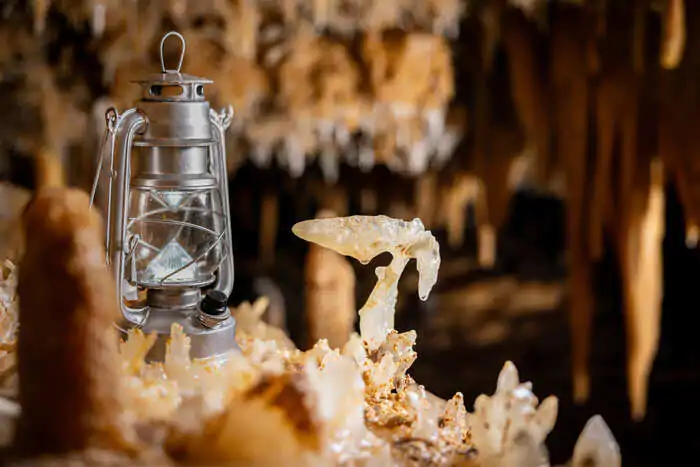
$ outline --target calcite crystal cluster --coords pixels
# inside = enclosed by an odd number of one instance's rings
[[[17,284],[16,266],[10,261],[6,260],[0,267],[0,388],[3,388],[10,384],[14,373],[16,342],[16,338],[18,327],[18,303],[16,290]]]
[[[332,348],[322,339],[309,351],[299,351],[282,331],[260,320],[267,304],[264,298],[252,304],[246,302],[233,311],[238,321],[237,339],[242,349],[223,364],[189,358],[189,338],[174,324],[164,363],[146,363],[145,357],[155,338],[133,329],[120,347],[121,367],[103,369],[121,374],[122,387],[113,388],[125,394],[123,419],[129,420],[141,440],[136,445],[151,465],[188,464],[204,465],[307,466],[545,466],[550,464],[544,442],[557,420],[557,399],[551,396],[539,403],[530,383],[521,382],[514,364],[507,362],[500,373],[494,395],[477,397],[473,413],[467,412],[461,393],[446,401],[433,395],[407,373],[417,356],[413,348],[416,338],[415,330],[401,333],[392,328],[399,276],[411,258],[417,258],[420,297],[426,299],[437,279],[440,257],[438,244],[418,219],[408,222],[387,217],[354,217],[311,220],[295,225],[296,235],[367,263],[381,252],[391,252],[393,259],[389,266],[377,268],[378,283],[360,312],[360,335],[355,334],[340,348]],[[572,466],[619,467],[621,458],[616,442],[600,417],[594,417],[587,425],[575,449]],[[12,350],[17,316],[13,265],[9,264],[3,274],[1,307],[4,343]],[[18,413],[9,411],[3,418],[4,424],[12,423]]]

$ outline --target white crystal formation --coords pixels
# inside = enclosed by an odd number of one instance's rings
[[[517,465],[540,465],[542,457],[547,458],[539,451],[546,437],[553,428],[556,421],[558,406],[558,398],[551,396],[547,398],[538,406],[538,400],[532,391],[532,385],[529,381],[521,383],[515,365],[511,362],[506,362],[498,378],[496,391],[492,396],[482,395],[477,398],[474,405],[474,412],[470,417],[470,424],[473,441],[483,465],[509,465],[514,454],[518,454],[523,458],[517,459]]]
[[[621,467],[621,457],[619,447],[608,426],[600,415],[596,415],[587,422],[575,446],[573,456],[572,467]]]
[[[391,218],[384,216],[353,216],[339,218],[317,219],[300,222],[293,227],[293,232],[301,238],[354,258],[365,264],[383,252],[388,252],[393,256],[389,266],[375,268],[378,280],[376,285],[365,304],[359,312],[361,336],[371,350],[377,349],[394,327],[394,315],[398,292],[398,281],[406,265],[411,258],[416,258],[419,275],[419,295],[422,300],[426,300],[437,279],[440,264],[439,245],[430,231],[426,231],[421,221],[417,218],[410,222]]]

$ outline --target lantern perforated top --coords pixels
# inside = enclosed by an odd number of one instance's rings
[[[172,102],[200,102],[205,100],[204,91],[204,85],[214,83],[210,80],[180,72],[184,59],[186,45],[184,37],[179,33],[172,31],[162,37],[160,45],[161,73],[151,75],[134,81],[143,87],[142,100],[147,101]],[[164,46],[166,39],[173,35],[181,40],[181,51],[177,69],[166,69],[164,58]]]

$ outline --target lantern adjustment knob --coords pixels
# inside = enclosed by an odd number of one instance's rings
[[[206,294],[201,305],[201,310],[207,314],[216,316],[224,314],[228,311],[227,305],[228,297],[222,292],[218,290],[209,290]]]
[[[208,328],[212,328],[217,326],[230,317],[230,314],[227,306],[228,298],[224,293],[218,290],[209,290],[202,301],[200,307],[198,318],[199,323]]]

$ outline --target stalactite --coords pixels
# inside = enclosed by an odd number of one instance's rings
[[[501,16],[503,9],[502,2],[498,1],[486,2],[480,13],[482,28],[481,56],[482,60],[483,71],[488,74],[492,71],[493,63],[498,46],[501,39]]]
[[[46,26],[46,19],[51,6],[52,0],[34,0],[33,3],[34,25],[33,25],[35,34],[43,34]]]
[[[489,81],[492,56],[496,32],[492,23],[501,17],[491,17],[497,13],[493,10],[488,9],[484,14],[487,21],[482,24],[480,37],[481,53],[479,62],[481,66],[476,73],[476,82],[477,94],[474,113],[473,153],[474,175],[479,178],[470,178],[458,179],[460,184],[455,187],[461,191],[456,191],[456,199],[450,201],[451,210],[459,212],[460,218],[453,218],[453,214],[448,214],[448,231],[452,236],[448,235],[448,239],[453,238],[452,243],[461,245],[463,241],[466,203],[475,202],[475,213],[478,242],[477,247],[477,258],[480,264],[486,267],[492,266],[495,259],[495,252],[491,250],[495,245],[493,226],[489,217],[488,197],[485,190],[489,188],[484,186],[489,177],[491,162],[491,144],[493,140],[492,123],[492,108],[491,89]],[[455,224],[450,228],[450,222]],[[491,8],[497,8],[494,4]]]
[[[576,8],[563,5],[557,9],[552,26],[550,44],[551,74],[556,115],[555,129],[557,154],[562,160],[567,183],[566,195],[567,209],[566,220],[567,246],[569,251],[570,303],[573,361],[574,399],[579,402],[587,400],[590,389],[588,363],[590,350],[591,316],[592,312],[589,256],[582,232],[585,224],[585,189],[589,182],[587,175],[588,105],[588,88],[586,54],[586,28],[582,12]]]
[[[656,117],[654,68],[650,67],[644,75],[640,74],[639,64],[634,52],[639,46],[640,39],[635,33],[638,25],[629,23],[629,18],[640,7],[638,2],[611,15],[609,31],[602,45],[603,58],[596,99],[597,146],[595,179],[589,231],[592,259],[601,259],[603,252],[603,230],[615,237],[621,272],[627,335],[627,359],[628,393],[633,417],[640,420],[645,414],[649,374],[658,344],[662,289],[662,273],[661,252],[664,228],[664,179],[661,161],[651,159],[657,147],[653,129]]]
[[[87,125],[87,115],[76,107],[76,97],[85,90],[80,88],[80,84],[74,88],[73,93],[60,91],[56,85],[56,73],[51,69],[38,63],[30,81],[32,87],[40,104],[43,132],[42,144],[46,146],[46,150],[52,153],[65,164],[66,151],[69,144],[80,141],[84,138]]]
[[[270,325],[287,332],[287,315],[286,311],[285,298],[279,286],[271,279],[267,277],[259,277],[254,280],[253,288],[258,296],[267,298],[270,301],[263,318],[265,322]]]
[[[447,104],[454,94],[453,73],[448,44],[442,37],[426,34],[388,34],[371,33],[366,36],[362,45],[362,57],[368,68],[372,92],[375,97],[374,116],[366,123],[375,142],[374,147],[377,161],[382,161],[392,168],[414,174],[422,173],[427,169],[431,158],[445,160],[444,153],[451,153],[456,143],[453,133],[460,134],[462,130],[459,120],[448,127],[447,114]],[[453,144],[446,148],[445,141]]]
[[[602,259],[604,251],[604,230],[607,212],[610,208],[608,202],[613,194],[611,189],[615,136],[617,124],[616,117],[616,109],[617,103],[614,99],[615,95],[610,81],[604,75],[596,90],[596,101],[595,105],[596,117],[597,145],[595,159],[595,175],[593,179],[592,201],[590,205],[589,238],[592,259],[597,260]]]
[[[215,7],[221,14],[224,19],[225,29],[224,38],[223,42],[225,47],[232,55],[241,57],[245,59],[251,59],[255,58],[259,42],[258,37],[259,28],[261,20],[261,13],[254,0],[241,0],[234,2],[223,0],[219,0],[215,2]]]
[[[590,76],[595,76],[599,74],[601,70],[601,59],[599,47],[599,42],[605,37],[607,30],[607,26],[606,22],[607,18],[608,3],[607,0],[597,0],[584,2],[583,10],[588,20],[592,22],[592,30],[590,34],[590,40],[586,44],[586,55],[587,69]]]
[[[662,77],[661,105],[659,119],[659,139],[660,153],[670,179],[674,181],[685,216],[687,245],[693,246],[700,223],[700,193],[695,188],[696,182],[693,175],[697,173],[696,153],[700,145],[700,134],[696,131],[700,121],[700,103],[697,93],[697,77],[695,72],[698,68],[697,52],[700,48],[700,35],[697,30],[700,25],[700,5],[696,2],[688,2],[685,6],[687,10],[687,42],[685,46],[686,52],[684,58],[675,69],[664,72]]]
[[[535,161],[534,180],[539,184],[545,184],[550,178],[550,139],[551,133],[548,112],[548,95],[546,91],[546,78],[540,70],[537,53],[538,47],[536,27],[524,17],[523,13],[517,10],[512,10],[504,14],[503,41],[508,54],[509,71],[511,83],[511,90],[519,118],[526,135],[528,147],[532,148]]]
[[[234,2],[222,0],[147,2],[108,2],[100,0],[77,2],[34,1],[33,18],[38,26],[46,19],[48,10],[64,16],[76,30],[90,23],[96,36],[85,46],[101,63],[104,84],[113,103],[120,108],[131,107],[140,90],[131,81],[157,70],[153,60],[163,28],[171,21],[186,36],[189,50],[198,51],[186,56],[185,69],[216,81],[207,95],[217,104],[234,104],[237,114],[232,130],[240,144],[232,145],[235,159],[250,159],[264,167],[270,162],[273,150],[291,175],[300,176],[306,165],[306,159],[321,151],[325,175],[333,183],[340,160],[355,161],[365,168],[376,163],[389,165],[392,170],[423,172],[431,159],[444,163],[461,137],[464,129],[446,119],[454,81],[449,46],[444,37],[455,37],[465,6],[460,0],[429,0],[414,2],[319,1],[311,4],[297,0],[287,1],[282,5],[266,0],[242,0]],[[357,86],[361,79],[353,52],[353,35],[362,31],[368,37],[406,26],[397,59],[397,72],[384,76],[383,89]],[[387,43],[380,39],[378,53],[362,58],[361,70],[371,69]],[[362,158],[353,157],[357,151],[354,139],[359,135],[370,144],[362,144]],[[45,48],[52,35],[36,36],[39,51]],[[386,117],[379,119],[377,105],[388,106]],[[166,61],[171,64],[175,52],[166,46]],[[33,70],[24,70],[30,75],[39,75]]]
[[[653,362],[657,352],[660,333],[660,320],[663,292],[662,244],[664,235],[664,206],[665,200],[663,167],[660,161],[654,159],[648,167],[649,172],[646,189],[639,188],[633,193],[628,205],[630,212],[626,217],[627,221],[623,227],[620,249],[623,258],[622,266],[627,334],[627,360],[628,394],[630,400],[632,417],[636,420],[642,419],[646,413],[648,384]]]
[[[661,49],[661,65],[666,69],[672,69],[677,67],[683,57],[686,40],[685,7],[684,0],[668,0],[666,3],[666,8],[663,26],[663,39]]]
[[[645,67],[646,43],[647,33],[647,20],[648,4],[649,0],[636,0],[634,5],[633,14],[633,37],[632,41],[633,45],[633,63],[635,72],[640,75],[643,74]]]
[[[492,127],[489,159],[486,165],[485,170],[480,176],[481,180],[481,189],[479,195],[484,200],[477,200],[476,213],[478,228],[478,260],[481,267],[490,268],[495,264],[496,256],[497,234],[507,220],[509,203],[513,192],[509,184],[509,179],[523,149],[523,139],[517,129],[502,124]]]
[[[60,159],[53,151],[44,148],[38,154],[36,162],[37,167],[36,174],[36,183],[38,187],[58,187],[65,186],[64,174],[62,161]]]

